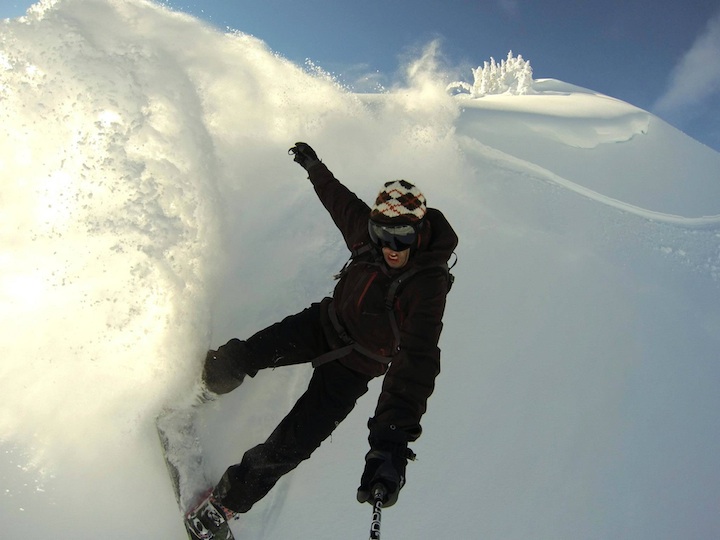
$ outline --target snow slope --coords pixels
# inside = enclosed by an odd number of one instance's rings
[[[297,139],[310,142],[335,174],[365,200],[371,200],[384,180],[413,179],[453,223],[461,239],[442,340],[443,367],[400,501],[383,516],[383,539],[703,539],[720,537],[719,343],[720,339],[720,156],[647,113],[623,102],[551,79],[536,81],[531,96],[449,96],[431,47],[407,68],[405,80],[383,95],[360,95],[341,88],[320,71],[309,72],[277,56],[259,39],[240,33],[220,33],[194,19],[142,0],[48,0],[33,7],[24,18],[0,22],[0,352],[0,512],[4,538],[183,538],[152,420],[164,404],[190,401],[204,349],[251,333],[327,294],[348,253],[301,171],[285,153]],[[371,508],[353,500],[366,448],[366,423],[377,395],[377,382],[334,436],[235,527],[240,539],[366,538]],[[269,433],[303,390],[311,369],[304,366],[264,373],[202,411],[200,428],[213,478]]]

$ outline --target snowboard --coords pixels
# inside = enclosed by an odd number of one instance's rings
[[[168,471],[174,494],[190,540],[235,540],[227,522],[223,520],[220,528],[211,533],[193,516],[188,514],[200,500],[210,484],[205,475],[202,447],[196,429],[198,411],[196,406],[189,406],[185,408],[166,409],[156,418],[156,426],[163,455]]]

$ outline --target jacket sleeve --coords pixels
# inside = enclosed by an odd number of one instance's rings
[[[440,351],[438,343],[443,325],[442,321],[447,295],[447,277],[440,273],[433,273],[409,283],[402,295],[408,298],[408,308],[400,330],[400,351],[395,357],[384,379],[374,418],[369,423],[371,444],[378,442],[401,443],[414,441],[422,434],[420,419],[426,410],[428,399],[434,390],[435,380],[440,372]]]
[[[351,251],[359,242],[367,240],[367,224],[371,208],[339,181],[334,176],[324,164],[320,162],[308,170],[309,177],[320,200],[329,213],[338,228],[342,234],[347,246]]]

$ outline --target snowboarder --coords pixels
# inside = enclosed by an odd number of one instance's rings
[[[311,362],[315,368],[307,389],[265,442],[247,451],[239,464],[229,466],[218,484],[198,506],[193,517],[202,520],[204,516],[232,518],[246,512],[269,492],[278,480],[312,454],[354,407],[357,399],[367,392],[370,379],[385,375],[374,416],[369,420],[369,447],[357,494],[358,501],[372,503],[371,494],[378,483],[385,488],[384,507],[394,505],[405,482],[406,464],[414,455],[407,445],[422,435],[420,422],[440,368],[439,340],[450,276],[446,265],[457,244],[457,236],[441,211],[427,207],[425,198],[418,188],[404,179],[386,183],[371,208],[336,179],[310,146],[299,141],[289,152],[306,171],[317,194],[343,236],[352,256],[340,273],[332,298],[327,298],[258,332],[245,341],[234,339],[206,355],[203,377],[207,390],[220,396],[237,388],[246,376],[254,377],[260,369]],[[214,519],[206,519],[204,525],[210,529]]]

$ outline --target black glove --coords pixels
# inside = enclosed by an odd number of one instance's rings
[[[365,456],[366,465],[361,478],[361,484],[357,492],[357,500],[362,503],[367,502],[374,503],[371,499],[376,485],[381,483],[385,490],[385,496],[383,503],[385,507],[391,506],[397,502],[400,489],[405,485],[405,474],[408,459],[415,460],[415,454],[404,444],[377,444],[377,448],[372,448]]]
[[[316,153],[309,145],[303,142],[297,142],[295,146],[288,150],[288,154],[294,155],[294,161],[303,167],[307,171],[316,164],[320,162]]]
[[[207,352],[203,372],[203,380],[206,387],[209,391],[215,394],[225,394],[230,392],[239,386],[243,381],[245,374],[240,367],[237,362],[232,360],[223,350],[217,351],[211,350]]]

